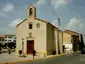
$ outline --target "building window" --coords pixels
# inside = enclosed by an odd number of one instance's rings
[[[33,12],[31,7],[29,11],[29,16],[31,16]]]
[[[7,38],[6,36],[5,38]]]
[[[13,40],[13,42],[16,42],[16,40]]]
[[[1,40],[4,41],[4,39]]]
[[[13,37],[9,37],[7,38],[11,38]]]
[[[7,40],[10,41],[12,40]]]
[[[32,23],[29,24],[29,29],[32,29]]]
[[[29,38],[32,38],[32,33],[29,33]]]

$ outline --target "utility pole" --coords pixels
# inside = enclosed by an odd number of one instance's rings
[[[58,18],[58,54],[60,54],[60,49],[59,38],[59,30],[60,22],[60,18]]]

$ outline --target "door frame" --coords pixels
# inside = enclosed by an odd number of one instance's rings
[[[31,54],[33,53],[29,53],[28,51],[28,49],[29,51],[28,46],[32,46],[34,51],[34,40],[27,40],[27,47],[26,50],[27,48],[27,54]],[[28,43],[31,42],[32,44],[33,45],[29,45]],[[31,49],[31,51],[32,51],[32,50]]]

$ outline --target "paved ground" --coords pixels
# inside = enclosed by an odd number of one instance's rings
[[[76,54],[70,54],[61,56],[57,56],[43,59],[38,60],[34,60],[22,62],[17,62],[12,64],[85,64],[85,55],[82,55],[78,53],[74,53]]]
[[[20,57],[14,53],[13,53],[9,55],[8,53],[2,53],[4,54],[0,54],[0,63],[8,62],[12,62],[24,60],[32,60],[33,58],[33,56],[31,55],[29,55],[25,57]],[[35,56],[36,59],[41,58],[40,56]],[[42,56],[42,58],[43,58],[43,57]]]
[[[37,60],[32,60],[33,59],[32,56],[29,55],[30,56],[24,57],[24,58],[21,58],[17,56],[14,56],[14,54],[12,54],[7,56],[7,54],[2,54],[2,55],[0,55],[0,60],[1,62],[6,62],[7,63],[8,61],[14,61],[14,60],[16,61],[16,60],[26,60],[26,61],[20,61],[20,62],[18,61],[19,62],[11,63],[11,64],[85,64],[85,55],[82,55],[80,53],[75,53],[75,54],[67,54],[67,55],[63,55],[63,56],[54,56],[54,57],[48,57],[43,59],[38,59],[39,57],[35,57]],[[7,56],[7,59],[6,56]],[[8,57],[10,57],[8,58]]]
[[[20,57],[17,55],[15,55],[17,54],[13,52],[12,54],[11,52],[10,56],[8,53],[4,53],[0,54],[0,63],[4,63],[13,62],[20,61],[29,60],[33,60],[33,55],[32,57],[32,55],[28,55],[25,57]],[[35,56],[34,58],[36,59],[45,58],[43,56]],[[53,56],[52,54],[51,56]],[[49,55],[48,57],[50,57]]]

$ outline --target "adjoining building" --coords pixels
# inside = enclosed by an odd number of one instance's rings
[[[75,52],[80,50],[84,47],[82,47],[84,44],[82,38],[83,40],[82,34],[80,34],[76,32],[69,30],[67,30],[63,32],[63,44],[65,48],[66,52]]]
[[[52,54],[54,50],[55,52],[56,50],[56,54],[63,53],[63,42],[62,37],[63,39],[62,35],[63,35],[62,31],[58,29],[58,28],[54,26],[50,23],[44,20],[42,20],[38,18],[36,18],[36,8],[32,5],[31,4],[27,10],[28,14],[28,17],[16,26],[16,51],[17,55],[19,50],[20,50],[24,51],[22,52],[27,55],[27,54],[31,54],[33,50],[36,50],[37,54],[44,55],[44,54],[47,55]]]
[[[0,35],[0,43],[5,43],[4,35]]]
[[[4,44],[7,43],[16,43],[16,36],[14,35],[9,35],[3,34],[5,35],[0,35],[0,43]]]
[[[16,43],[16,36],[14,35],[4,35],[5,37],[4,36],[5,40],[5,43],[12,43],[10,42],[15,43]]]

